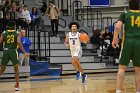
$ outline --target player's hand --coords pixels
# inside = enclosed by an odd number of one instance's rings
[[[87,44],[88,41],[81,41],[81,43]]]
[[[30,57],[29,53],[25,53],[25,55],[28,59]]]
[[[118,41],[117,40],[113,40],[112,42],[112,46],[113,48],[117,48],[119,45],[118,46]]]

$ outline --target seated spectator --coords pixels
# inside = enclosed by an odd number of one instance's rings
[[[112,33],[108,31],[108,27],[105,27],[105,33],[101,36],[105,39],[103,40],[110,40],[110,42],[112,42],[113,36],[113,34]]]
[[[16,14],[16,18],[23,18],[22,11],[22,7],[18,7],[17,10]]]
[[[26,25],[25,23],[24,28],[28,28],[27,27],[31,22],[30,12],[28,11],[28,7],[29,6],[25,5],[24,4],[22,12],[23,18],[25,18]]]
[[[104,48],[105,52],[102,54],[104,55],[108,56],[106,55],[110,56],[114,56],[115,53],[113,52],[115,52],[114,49],[111,44],[113,38],[113,34],[112,33],[108,31],[108,27],[105,27],[105,31],[103,35],[102,36],[102,48],[104,45],[105,49]]]
[[[15,2],[14,1],[11,5],[11,11],[10,9],[11,14],[10,18],[11,16],[11,19],[15,19],[16,18],[16,14],[17,6]]]
[[[100,32],[97,28],[96,30],[93,30],[93,34],[91,38],[90,39],[90,43],[91,43],[93,48],[93,52],[97,52],[96,51],[99,46],[100,40]]]
[[[22,7],[18,7],[17,10],[16,15],[17,23],[17,27],[18,29],[23,28],[24,28],[24,24],[26,24],[24,17],[23,19],[22,11]]]

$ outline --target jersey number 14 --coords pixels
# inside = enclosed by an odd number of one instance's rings
[[[137,27],[140,27],[140,16],[136,16],[138,17],[136,18],[133,16],[131,16],[131,26],[137,25]]]

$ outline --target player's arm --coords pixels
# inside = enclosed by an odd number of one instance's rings
[[[65,47],[68,47],[69,40],[68,33],[66,35],[65,42],[64,43]]]
[[[118,37],[119,31],[121,28],[123,24],[123,22],[122,21],[118,21],[116,24],[115,28],[114,33],[112,44],[112,45],[114,48],[118,47]]]
[[[114,34],[112,43],[112,47],[116,48],[117,46],[118,48],[118,38],[119,30],[120,30],[122,26],[125,21],[125,16],[127,12],[125,12],[120,15],[118,20],[115,26],[114,30]]]

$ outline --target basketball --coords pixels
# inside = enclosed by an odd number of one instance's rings
[[[89,39],[88,35],[85,33],[81,33],[80,38],[81,42],[83,43],[87,43]]]

